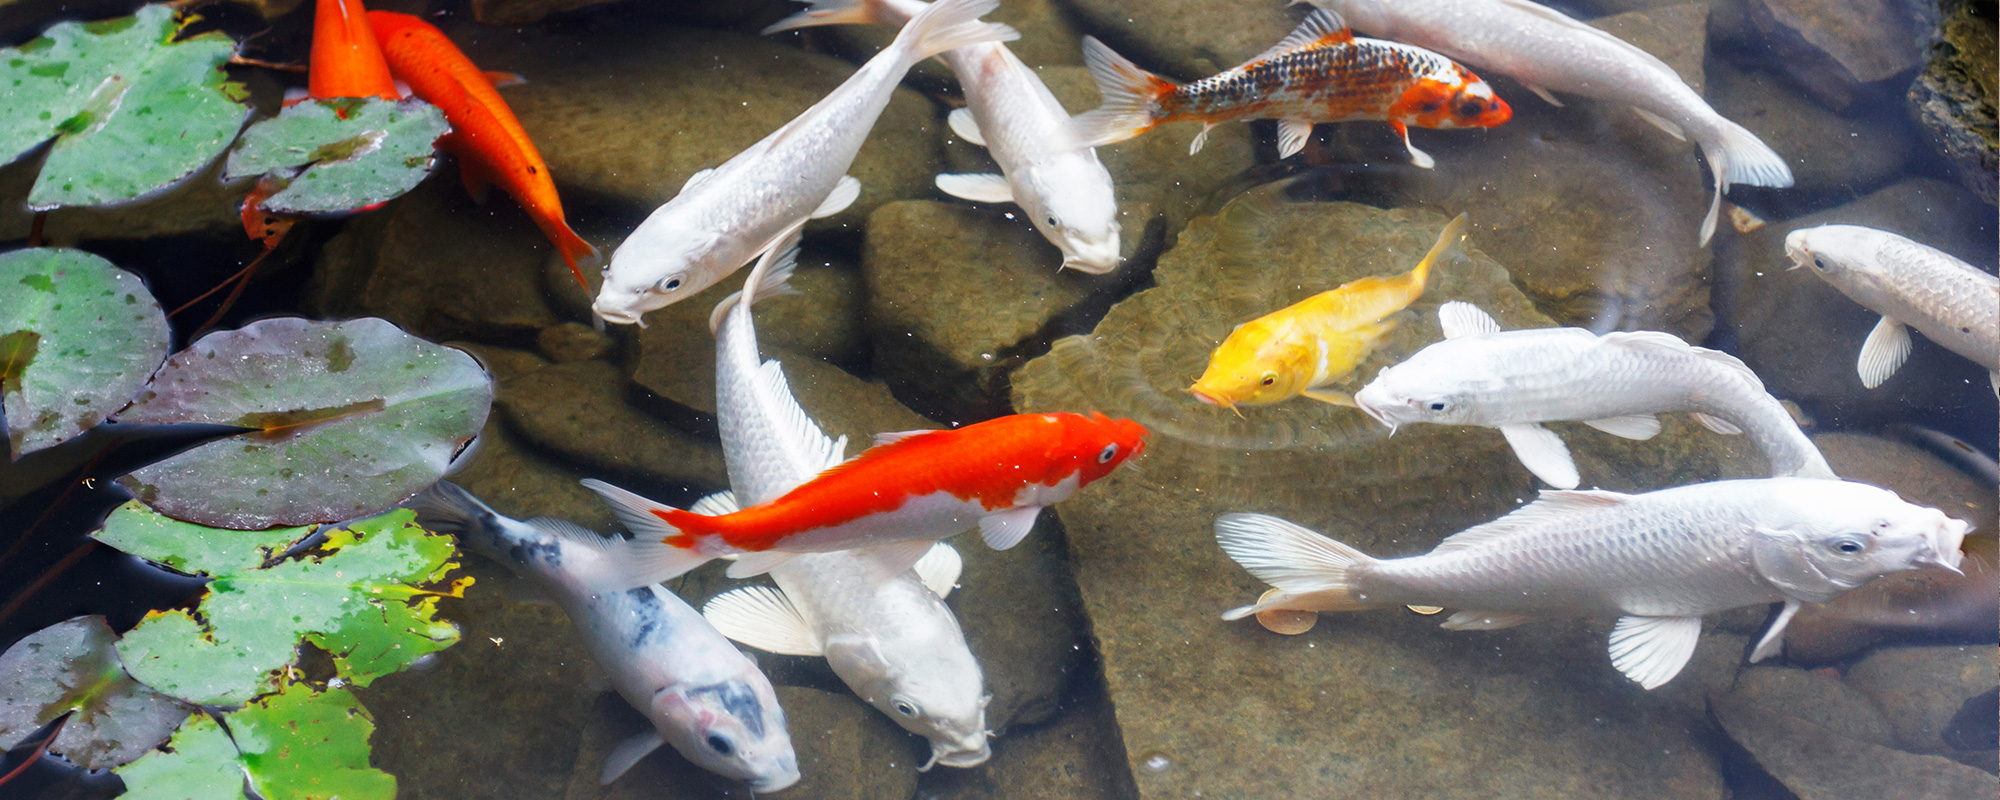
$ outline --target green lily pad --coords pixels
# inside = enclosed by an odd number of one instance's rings
[[[231,568],[244,563],[243,548],[231,538],[254,534],[193,526],[159,526],[159,536],[118,536],[104,541],[128,553],[166,564],[172,558],[214,578],[194,612],[178,609],[151,613],[119,642],[118,650],[134,677],[163,692],[201,704],[237,705],[272,688],[281,668],[294,662],[301,637],[333,655],[338,676],[362,687],[458,640],[457,626],[434,616],[438,597],[459,595],[467,580],[439,590],[422,588],[439,582],[455,565],[452,539],[416,527],[412,511],[399,510],[331,531],[316,551],[264,568]],[[126,506],[113,514],[143,516],[151,512]],[[132,520],[117,523],[129,531]]]
[[[159,4],[142,7],[134,16],[96,23],[63,23],[50,28],[43,36],[20,47],[0,50],[0,163],[11,162],[51,138],[57,139],[27,200],[34,210],[105,204],[138,198],[189,176],[220,154],[231,143],[247,114],[242,86],[228,81],[221,67],[235,52],[235,43],[220,32],[174,41],[179,29],[173,9]]]
[[[74,618],[28,635],[0,656],[0,749],[10,749],[57,716],[74,711],[49,749],[86,769],[101,769],[131,762],[166,739],[189,713],[183,706],[134,680],[120,664],[114,646],[117,639],[101,615]]]
[[[150,506],[170,516],[207,525],[242,529],[336,521],[381,512],[441,477],[457,448],[477,434],[488,415],[493,395],[492,379],[469,354],[414,338],[382,319],[367,318],[336,323],[279,317],[206,337],[171,357],[136,401],[117,417],[122,422],[206,422],[264,429],[200,447],[132,473],[121,481]]]
[[[93,427],[127,404],[165,357],[170,342],[166,315],[139,278],[94,255],[76,250],[40,248],[0,253],[0,345],[0,403],[4,408],[11,445],[16,455],[51,446]]]
[[[313,531],[313,526],[275,528],[261,531],[239,531],[218,529],[172,519],[150,509],[134,500],[115,509],[92,537],[120,551],[142,557],[189,575],[214,576],[258,568],[271,562]]]
[[[373,723],[367,712],[351,694],[338,688],[319,693],[304,684],[292,684],[227,716],[228,734],[207,716],[189,722],[173,739],[170,752],[158,753],[117,770],[127,787],[125,800],[241,800],[245,795],[243,783],[246,774],[254,795],[273,800],[390,800],[395,796],[396,778],[368,766]]]
[[[299,103],[284,109],[278,116],[256,123],[245,132],[229,158],[224,177],[231,179],[302,167],[307,168],[261,205],[265,210],[281,213],[316,213],[354,210],[397,197],[415,187],[434,167],[434,141],[450,129],[439,109],[418,99],[396,102],[376,98],[347,98]]]

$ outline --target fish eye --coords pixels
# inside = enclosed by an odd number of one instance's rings
[[[1420,108],[1422,113],[1433,113],[1440,109],[1443,104],[1442,100],[1433,99],[1422,104]]]
[[[710,735],[706,740],[706,744],[718,754],[726,757],[731,755],[733,751],[733,747],[727,739],[719,735]]]
[[[1117,454],[1119,448],[1117,444],[1107,444],[1099,453],[1097,459],[1098,463],[1102,464],[1110,462]]]
[[[677,289],[682,285],[683,281],[680,277],[674,277],[662,281],[659,285],[660,291],[673,291]]]
[[[1815,269],[1822,271],[1827,270],[1827,266],[1821,257],[1815,255],[1812,259],[1812,264]]]
[[[1046,223],[1051,227],[1060,227],[1060,224],[1057,218],[1051,214],[1045,218]]]
[[[896,712],[904,717],[915,718],[922,712],[914,703],[907,700],[898,698],[893,701],[893,707]]]
[[[1459,115],[1466,117],[1475,117],[1482,113],[1485,109],[1483,103],[1476,99],[1471,99],[1462,102],[1459,107]]]
[[[1434,401],[1429,404],[1430,411],[1442,411],[1447,408],[1447,404],[1443,401]]]
[[[1859,553],[1868,548],[1866,543],[1856,536],[1845,536],[1834,540],[1831,544],[1832,549],[1845,554]]]
[[[1266,387],[1273,386],[1277,380],[1277,374],[1274,372],[1264,372],[1260,380],[1260,385]]]

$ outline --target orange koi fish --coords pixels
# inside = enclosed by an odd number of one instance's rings
[[[439,140],[439,146],[457,156],[468,191],[478,198],[489,183],[497,184],[525,208],[542,232],[551,240],[579,283],[589,292],[581,267],[599,262],[598,251],[569,227],[547,165],[508,106],[493,88],[495,76],[482,72],[437,28],[412,15],[372,10],[366,16],[382,46],[391,74],[409,86],[412,93],[440,108],[454,130]]]
[[[605,498],[636,539],[621,543],[616,589],[642,586],[673,578],[719,556],[741,554],[729,571],[732,578],[760,574],[803,553],[868,548],[877,553],[885,575],[898,575],[919,560],[937,540],[977,526],[989,547],[1006,550],[1028,535],[1042,507],[1061,501],[1143,451],[1147,431],[1137,423],[1092,412],[1089,416],[1067,413],[1010,415],[952,430],[930,430],[878,435],[876,446],[768,502],[726,515],[707,516],[666,506],[598,480],[582,481]]]
[[[1094,38],[1084,37],[1085,61],[1103,97],[1103,106],[1072,118],[1068,134],[1081,146],[1099,146],[1129,139],[1167,122],[1198,120],[1205,124],[1189,151],[1199,152],[1209,129],[1228,119],[1278,119],[1280,158],[1302,151],[1314,122],[1385,120],[1402,139],[1417,166],[1431,168],[1435,160],[1409,143],[1408,126],[1442,129],[1497,126],[1511,119],[1511,109],[1483,80],[1449,58],[1414,46],[1374,39],[1357,39],[1338,15],[1317,9],[1295,31],[1263,54],[1227,71],[1190,84],[1178,84],[1141,69]]]
[[[360,0],[317,0],[308,75],[308,91],[311,98],[322,100],[353,97],[379,97],[395,101],[400,96],[373,31],[370,27]]]

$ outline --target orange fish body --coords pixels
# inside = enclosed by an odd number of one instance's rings
[[[1045,413],[1006,416],[957,429],[885,435],[880,444],[772,501],[725,515],[709,516],[667,507],[597,481],[584,482],[611,501],[621,520],[636,534],[629,565],[619,584],[642,585],[670,578],[722,554],[775,552],[763,559],[740,558],[732,575],[756,574],[798,553],[887,546],[908,557],[888,571],[898,574],[937,541],[978,524],[988,544],[1000,550],[1017,543],[1032,526],[1040,509],[1099,479],[1144,449],[1145,429],[1133,421],[1094,414]]]
[[[1201,150],[1208,128],[1228,119],[1279,119],[1279,157],[1288,157],[1301,150],[1315,122],[1386,120],[1409,147],[1407,127],[1444,128],[1494,127],[1511,119],[1511,109],[1484,81],[1456,62],[1430,51],[1400,43],[1354,37],[1337,15],[1322,10],[1313,12],[1300,27],[1274,47],[1250,61],[1219,74],[1183,86],[1144,71],[1094,39],[1086,39],[1085,58],[1105,100],[1104,106],[1073,119],[1071,135],[1088,147],[1122,141],[1170,121],[1202,121],[1204,132],[1193,141],[1191,153]],[[1429,168],[1431,157],[1410,146],[1414,163]]]
[[[439,107],[454,130],[438,143],[459,158],[468,188],[475,193],[489,180],[515,198],[554,244],[580,284],[588,290],[580,264],[597,262],[598,251],[569,227],[547,165],[508,106],[493,87],[491,78],[480,70],[437,28],[412,15],[372,10],[365,16],[381,46],[391,74],[408,85],[413,94]]]
[[[395,100],[400,96],[373,31],[369,25],[360,0],[317,0],[308,76],[308,94],[315,99],[374,97]]]

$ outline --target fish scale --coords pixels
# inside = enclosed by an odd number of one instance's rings
[[[1181,87],[1162,100],[1161,122],[1224,116],[1240,116],[1250,111],[1271,112],[1271,116],[1325,120],[1381,118],[1404,91],[1422,79],[1447,80],[1453,73],[1451,62],[1432,54],[1387,42],[1359,40],[1347,43],[1316,45],[1252,62]]]

